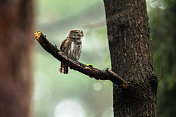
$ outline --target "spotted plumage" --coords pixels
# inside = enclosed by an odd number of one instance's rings
[[[62,41],[60,48],[61,51],[70,58],[77,61],[80,57],[82,47],[82,43],[81,38],[83,38],[84,34],[83,36],[83,31],[79,30],[70,30],[66,39]],[[61,62],[61,64],[60,69],[59,69],[61,73],[67,74],[68,72],[68,65],[65,63]]]

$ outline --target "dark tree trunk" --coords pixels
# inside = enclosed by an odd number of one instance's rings
[[[146,0],[104,0],[107,23],[109,45],[111,57],[112,71],[116,72],[117,74],[121,76],[130,84],[130,88],[125,90],[120,88],[114,84],[113,87],[113,97],[114,117],[156,117],[156,103],[157,83],[157,79],[154,74],[153,62],[152,57],[151,46],[149,38],[149,31],[147,11],[146,4]]]
[[[29,53],[31,44],[31,40],[32,18],[32,0],[1,0],[0,3],[0,117],[29,117],[30,95],[30,86],[31,82],[30,75],[30,60]]]

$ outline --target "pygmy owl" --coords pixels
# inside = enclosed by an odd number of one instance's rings
[[[83,38],[84,34],[83,36],[83,31],[81,30],[70,30],[66,39],[62,41],[60,48],[61,51],[70,58],[77,61],[80,57],[82,47],[82,43],[81,38]],[[68,65],[65,63],[61,62],[61,65],[59,71],[62,73],[67,74],[68,72]]]

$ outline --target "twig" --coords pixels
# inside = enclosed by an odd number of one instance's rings
[[[164,70],[164,66],[162,65],[161,77],[160,78],[158,81],[158,84],[163,78],[165,73]]]
[[[116,84],[120,87],[123,88],[127,88],[129,87],[128,83],[115,73],[112,71],[107,70],[109,69],[105,70],[100,70],[96,68],[89,66],[88,66],[77,61],[75,61],[69,58],[65,55],[55,46],[50,43],[46,38],[47,37],[43,35],[42,32],[38,31],[34,34],[35,39],[38,41],[38,42],[43,48],[44,49],[58,60],[68,64],[71,67],[69,68],[80,72],[84,74],[90,76],[88,77],[93,77],[98,80],[109,80]]]
[[[82,25],[83,29],[84,28],[92,29],[104,26],[109,22],[110,23],[111,22],[115,23],[119,25],[123,25],[128,23],[129,19],[128,18],[130,17],[128,17],[130,10],[126,10],[122,12],[119,12],[119,13],[112,16],[109,17],[111,18],[106,19],[106,22],[105,20],[97,23],[90,23]]]

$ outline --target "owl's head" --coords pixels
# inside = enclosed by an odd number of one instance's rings
[[[68,37],[74,39],[79,39],[83,38],[84,35],[82,30],[70,30],[68,34]]]

